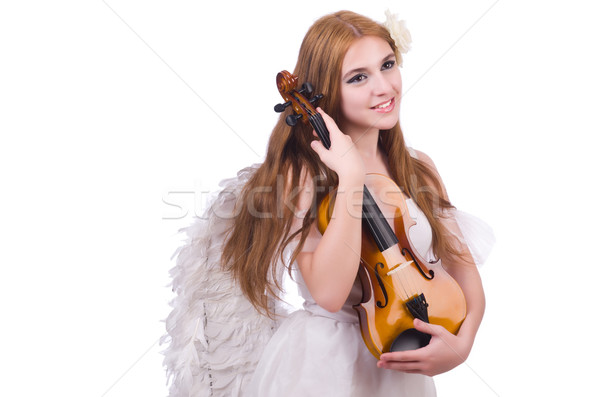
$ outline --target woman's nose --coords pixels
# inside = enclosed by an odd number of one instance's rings
[[[393,89],[393,85],[387,76],[380,72],[372,76],[373,86],[373,93],[376,95],[380,95],[389,93]]]

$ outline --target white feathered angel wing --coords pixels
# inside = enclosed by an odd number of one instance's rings
[[[187,235],[187,242],[175,253],[176,265],[171,271],[173,292],[177,295],[171,303],[173,309],[166,321],[167,334],[161,342],[168,343],[164,360],[170,385],[170,397],[240,396],[251,377],[264,348],[277,326],[276,322],[258,313],[237,287],[229,274],[221,270],[220,259],[225,236],[231,225],[235,202],[243,186],[255,170],[255,166],[239,171],[238,177],[221,183],[222,190],[208,208],[205,215],[183,230]]]

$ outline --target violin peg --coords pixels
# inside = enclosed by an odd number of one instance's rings
[[[306,83],[303,83],[302,87],[298,92],[302,94],[308,94],[310,95],[313,91],[314,90],[312,85],[308,82],[304,82]]]
[[[290,115],[286,117],[286,123],[290,126],[295,126],[298,120],[302,118],[302,114],[293,114],[295,115]]]
[[[318,94],[316,95],[308,101],[310,102],[310,103],[314,105],[317,101],[323,98],[323,94]]]
[[[282,112],[289,106],[291,105],[291,101],[288,101],[282,104],[278,104],[274,106],[275,113],[276,112],[280,113]]]

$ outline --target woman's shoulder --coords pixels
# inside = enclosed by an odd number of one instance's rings
[[[417,159],[425,163],[434,170],[436,170],[435,164],[434,163],[430,156],[429,156],[425,153],[419,150],[415,149],[411,147],[406,148],[410,154],[413,158]]]

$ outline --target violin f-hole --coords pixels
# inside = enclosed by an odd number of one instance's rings
[[[376,304],[378,308],[385,308],[388,304],[388,295],[384,284],[378,271],[379,266],[382,270],[385,267],[383,263],[380,262],[376,264],[375,269],[375,274],[379,285],[384,295],[385,303],[383,304],[378,300]]]
[[[417,261],[412,253],[409,249],[405,248],[402,249],[402,254],[404,255],[408,254],[411,258],[415,264],[417,268],[423,277],[431,281],[434,277],[434,272],[433,270],[429,270],[428,274],[425,274],[425,273],[421,267],[419,262]]]

